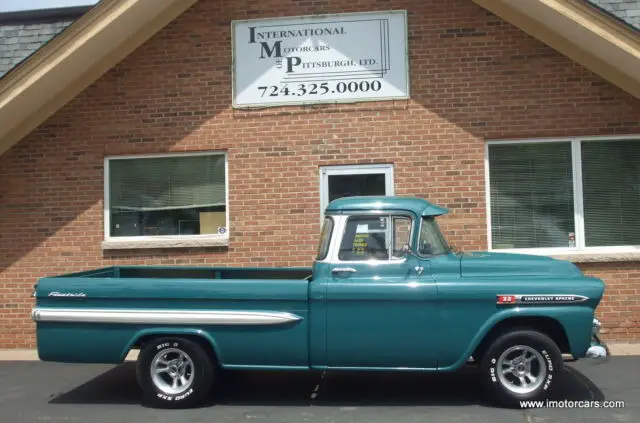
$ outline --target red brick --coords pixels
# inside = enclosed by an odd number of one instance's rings
[[[468,0],[388,1],[377,0],[304,2],[279,0],[222,2],[202,0],[78,96],[0,158],[0,295],[6,304],[0,310],[0,348],[34,346],[33,325],[29,319],[31,286],[39,277],[117,264],[160,264],[309,266],[314,256],[318,231],[319,196],[318,165],[393,162],[397,193],[423,196],[446,207],[457,206],[441,223],[450,241],[463,251],[487,248],[484,179],[484,146],[487,139],[640,133],[640,101]],[[231,110],[231,48],[229,30],[230,20],[406,8],[409,13],[411,101],[329,105],[316,108],[283,107],[257,111]],[[102,252],[103,158],[108,155],[211,150],[229,152],[231,239],[229,248]],[[640,322],[640,262],[583,264],[582,270],[605,280],[608,292],[598,313],[603,319],[607,338],[637,339]],[[441,38],[447,29],[476,28],[485,35],[472,38]],[[456,206],[455,198],[469,200]],[[304,213],[290,214],[293,209],[303,209]]]

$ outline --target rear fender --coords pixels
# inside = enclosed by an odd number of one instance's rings
[[[200,329],[188,328],[180,328],[166,327],[164,328],[156,328],[144,329],[137,332],[129,343],[124,349],[121,354],[120,360],[124,361],[129,352],[138,344],[141,339],[149,337],[177,336],[184,335],[193,337],[197,337],[207,342],[213,350],[218,360],[221,358],[218,347],[214,339],[206,332]]]

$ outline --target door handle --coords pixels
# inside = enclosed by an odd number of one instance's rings
[[[343,268],[333,268],[332,271],[333,273],[344,272],[355,273],[356,271],[356,269],[349,267],[345,267]]]

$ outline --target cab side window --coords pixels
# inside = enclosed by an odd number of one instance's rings
[[[325,217],[322,229],[320,241],[318,247],[317,253],[316,260],[324,260],[327,256],[330,244],[332,234],[334,226],[334,220],[330,217]]]
[[[339,260],[346,261],[389,260],[389,242],[388,238],[389,216],[350,216],[347,221],[338,256]]]

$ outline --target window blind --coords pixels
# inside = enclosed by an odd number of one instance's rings
[[[490,194],[492,248],[520,248],[565,247],[572,246],[572,237],[575,233],[573,198],[573,185],[571,147],[570,141],[561,143],[495,144],[489,146]]]
[[[202,155],[200,156],[169,157],[134,159],[109,160],[109,197],[111,209],[115,211],[150,211],[195,208],[226,205],[225,160],[223,155]]]
[[[625,140],[623,141],[586,141],[581,144],[585,238],[586,246],[640,245],[640,141]]]

